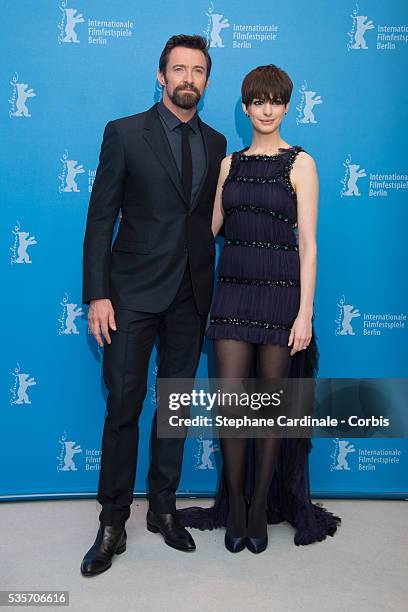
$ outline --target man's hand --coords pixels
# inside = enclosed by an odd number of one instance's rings
[[[90,303],[88,315],[88,327],[95,338],[99,346],[103,348],[103,341],[101,335],[101,329],[103,335],[108,343],[109,344],[112,342],[109,334],[109,327],[116,332],[116,326],[113,307],[111,301],[108,299],[98,299],[96,300],[91,300]]]

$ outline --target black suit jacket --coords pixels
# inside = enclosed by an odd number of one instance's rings
[[[148,111],[111,121],[105,127],[99,160],[90,200],[83,246],[83,303],[88,304],[92,299],[109,298],[116,307],[155,313],[167,308],[175,296],[189,258],[194,296],[199,314],[207,314],[210,308],[213,286],[215,243],[211,229],[212,210],[221,161],[226,153],[226,138],[199,119],[206,152],[206,168],[197,194],[191,205],[185,199],[181,179],[155,104]],[[121,218],[116,238],[111,246],[114,227],[121,209]]]

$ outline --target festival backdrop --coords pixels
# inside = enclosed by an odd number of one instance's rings
[[[250,144],[250,125],[241,108],[240,87],[244,75],[255,66],[274,63],[288,72],[294,83],[292,99],[280,133],[287,143],[300,145],[315,158],[319,176],[318,269],[315,302],[315,324],[320,355],[320,378],[334,379],[331,401],[364,403],[369,414],[373,403],[359,391],[361,378],[377,379],[384,405],[406,406],[406,397],[397,394],[391,380],[407,378],[407,279],[406,268],[407,220],[407,83],[408,15],[404,1],[298,0],[283,2],[216,0],[141,2],[137,0],[60,0],[37,3],[25,1],[3,7],[0,91],[2,102],[1,244],[2,312],[0,498],[4,500],[27,498],[89,496],[96,495],[107,391],[101,373],[102,351],[87,330],[87,307],[81,304],[82,250],[87,210],[105,125],[110,120],[146,110],[162,96],[156,78],[158,59],[167,39],[175,33],[202,34],[209,38],[213,63],[210,84],[198,109],[203,120],[227,136],[229,153]],[[407,492],[407,440],[403,437],[338,437],[314,438],[310,462],[312,493],[316,496],[405,497]],[[220,465],[219,445],[210,439],[187,439],[179,495],[212,495]],[[156,351],[152,353],[147,394],[139,427],[141,436],[135,494],[145,494],[151,420],[155,407]],[[205,343],[198,376],[207,377],[211,346]],[[351,378],[350,385],[336,389],[337,378]]]

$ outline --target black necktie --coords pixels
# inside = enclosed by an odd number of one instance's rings
[[[188,124],[183,122],[181,123],[182,141],[182,182],[187,201],[189,204],[191,200],[192,180],[192,162],[191,149],[189,139],[190,128]]]

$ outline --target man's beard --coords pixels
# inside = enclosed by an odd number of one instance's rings
[[[193,85],[191,83],[187,84],[183,84],[176,87],[171,94],[167,91],[169,97],[172,102],[177,106],[184,109],[191,109],[197,105],[201,97],[199,90]],[[188,93],[183,93],[182,90],[185,89],[189,89],[193,91],[195,95]]]

